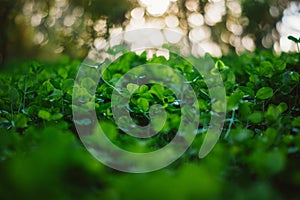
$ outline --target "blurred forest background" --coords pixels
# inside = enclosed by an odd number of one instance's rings
[[[300,38],[300,1],[276,0],[44,0],[0,0],[0,14],[1,18],[0,29],[0,62],[2,66],[11,61],[32,59],[52,61],[64,54],[71,58],[84,59],[91,48],[100,49],[104,46],[109,36],[119,34],[123,31],[152,27],[168,29],[180,32],[188,36],[192,54],[199,56],[203,55],[203,50],[217,57],[233,52],[239,54],[245,51],[253,51],[257,48],[271,49],[278,54],[283,51],[296,51],[296,45],[287,39],[288,34]]]

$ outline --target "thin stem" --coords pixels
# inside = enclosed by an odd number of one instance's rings
[[[115,87],[107,81],[105,80],[101,74],[101,72],[98,72],[101,78],[107,85],[111,87],[115,90],[121,95],[122,95],[121,91],[119,91],[121,90]],[[99,66],[94,66],[84,63],[84,65],[88,66],[89,67],[96,68]]]
[[[102,77],[102,79],[107,85],[111,87],[115,90],[121,95],[122,95],[121,91],[117,88],[112,85],[104,79]]]
[[[14,118],[13,107],[12,103],[10,104],[11,112],[11,121],[13,128],[15,126],[14,122]]]
[[[25,107],[25,103],[27,91],[26,78],[25,76],[24,81],[24,87],[23,100],[23,110]]]
[[[104,39],[106,39],[107,40],[110,36],[110,30],[111,24],[109,20],[110,19],[106,19],[106,28],[105,26],[106,30],[106,31],[104,35]]]
[[[227,139],[229,135],[231,128],[234,122],[235,112],[235,108],[233,111],[232,109],[232,114],[228,128],[225,134],[224,139]]]
[[[299,43],[296,44],[298,45],[296,45],[298,50],[299,58],[299,62],[300,60],[300,50]]]
[[[62,111],[62,114],[64,114],[64,93],[61,99],[61,103],[62,109],[61,107]]]

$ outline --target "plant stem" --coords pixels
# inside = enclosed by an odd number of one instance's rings
[[[15,126],[14,119],[13,104],[11,102],[10,106],[11,112],[11,125],[14,127]]]
[[[225,134],[224,139],[227,139],[229,135],[231,128],[234,122],[235,110],[236,109],[232,110],[232,114],[228,128]]]

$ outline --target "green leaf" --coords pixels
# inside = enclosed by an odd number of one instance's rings
[[[202,99],[198,99],[198,101],[199,109],[203,111],[207,111],[208,109],[208,102]]]
[[[215,68],[216,68],[220,71],[224,70],[225,69],[229,67],[226,67],[222,60],[217,60],[215,64]]]
[[[61,86],[59,81],[52,79],[51,78],[50,83],[57,89],[61,89]]]
[[[254,89],[252,89],[249,87],[243,86],[239,86],[239,89],[246,94],[247,94],[253,97],[255,96],[255,94],[253,90]]]
[[[290,76],[291,74],[291,79],[294,81],[299,81],[299,73],[295,72],[291,72]]]
[[[212,103],[211,107],[213,112],[223,112],[226,108],[226,103],[222,101],[216,101]]]
[[[239,128],[231,130],[230,134],[230,138],[237,142],[241,142],[246,141],[251,138],[252,138],[254,134],[252,130],[246,129]]]
[[[273,105],[272,104],[268,106],[267,112],[264,113],[266,114],[264,114],[267,121],[269,122],[273,122],[277,120],[279,116],[280,113],[279,113],[277,108]]]
[[[300,127],[300,116],[299,116],[295,118],[292,123],[292,126],[296,127]]]
[[[261,62],[259,70],[261,75],[262,75],[269,78],[272,77],[274,69],[272,63],[268,61],[265,61]]]
[[[102,73],[102,79],[103,79],[108,82],[109,81],[112,79],[112,75],[110,71],[107,69]]]
[[[157,133],[162,130],[166,121],[166,113],[164,112],[165,110],[163,109],[161,105],[155,104],[157,105],[153,105],[149,111],[149,115],[151,119],[151,122],[155,131]],[[178,116],[176,115],[172,116],[172,122],[176,121]]]
[[[249,79],[252,83],[256,84],[256,85],[260,83],[260,80],[258,76],[254,74],[251,74],[249,78]]]
[[[168,96],[165,98],[165,102],[172,103],[176,100],[173,96]]]
[[[242,102],[239,107],[239,113],[241,113],[241,117],[245,119],[247,119],[248,116],[251,112],[251,107],[250,109],[251,103],[249,102]]]
[[[233,93],[228,99],[227,104],[227,109],[229,110],[233,110],[231,109],[237,108],[240,102],[243,98],[243,93],[239,91],[237,91]]]
[[[131,83],[130,82],[127,86],[127,89],[131,95],[132,94],[139,88],[139,85]]]
[[[281,71],[285,69],[286,67],[286,63],[282,60],[278,60],[274,62],[274,66],[276,70]]]
[[[18,128],[25,128],[29,125],[27,123],[29,120],[27,116],[23,114],[18,114],[14,116],[15,127]]]
[[[48,93],[54,90],[55,89],[53,85],[52,86],[52,82],[51,84],[49,80],[45,81],[42,85],[43,92],[44,92]]]
[[[164,92],[164,88],[163,86],[159,84],[156,84],[152,86],[150,90],[151,93],[155,95],[160,99],[163,99],[164,95],[163,96]]]
[[[92,79],[88,77],[84,78],[81,82],[81,87],[86,88],[88,90],[89,90],[97,86],[97,83]]]
[[[55,89],[54,89],[52,93],[48,96],[50,101],[53,101],[58,100],[63,96],[63,92],[61,90]]]
[[[145,112],[149,109],[149,103],[147,99],[143,98],[139,98],[137,101],[137,104],[138,108]]]
[[[45,120],[50,120],[51,119],[51,115],[48,111],[42,110],[41,109],[38,113],[38,117]]]
[[[139,89],[139,93],[141,94],[144,93],[148,91],[148,86],[146,85],[141,85]]]
[[[276,137],[278,134],[277,130],[271,127],[270,127],[263,133],[263,137],[267,140],[265,140],[268,144],[269,145],[273,144],[276,138]]]
[[[278,112],[281,113],[285,112],[288,108],[287,104],[285,102],[281,102],[277,107]]]
[[[9,99],[10,103],[14,104],[18,104],[19,100],[20,100],[20,96],[18,90],[14,87],[9,87]]]
[[[299,43],[300,42],[300,38],[298,39],[293,36],[288,36],[288,39],[296,43]]]
[[[58,120],[62,118],[63,116],[63,114],[59,113],[55,113],[57,114],[53,114],[51,117],[51,120]]]
[[[73,94],[73,99],[76,101],[81,102],[81,103],[90,101],[92,99],[92,95],[84,88],[79,87],[79,88],[76,87]]]
[[[261,122],[263,118],[263,114],[260,112],[257,111],[248,116],[248,120],[252,122],[253,123],[257,124]]]
[[[67,92],[73,89],[74,81],[73,79],[66,79],[62,81],[62,90],[65,92]]]
[[[288,145],[292,143],[294,139],[294,136],[292,135],[285,135],[283,138],[283,142]]]
[[[66,69],[62,68],[58,69],[58,73],[63,79],[64,77],[64,79],[68,77],[68,73]]]
[[[269,87],[263,87],[259,89],[256,94],[256,98],[263,100],[270,98],[273,96],[273,89]]]

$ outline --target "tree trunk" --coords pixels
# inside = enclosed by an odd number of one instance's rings
[[[8,35],[8,33],[9,23],[8,25],[9,20],[9,16],[12,10],[13,6],[11,2],[9,1],[2,1],[0,4],[0,16],[1,20],[0,27],[0,49],[0,68],[2,68],[5,64],[7,57]]]

